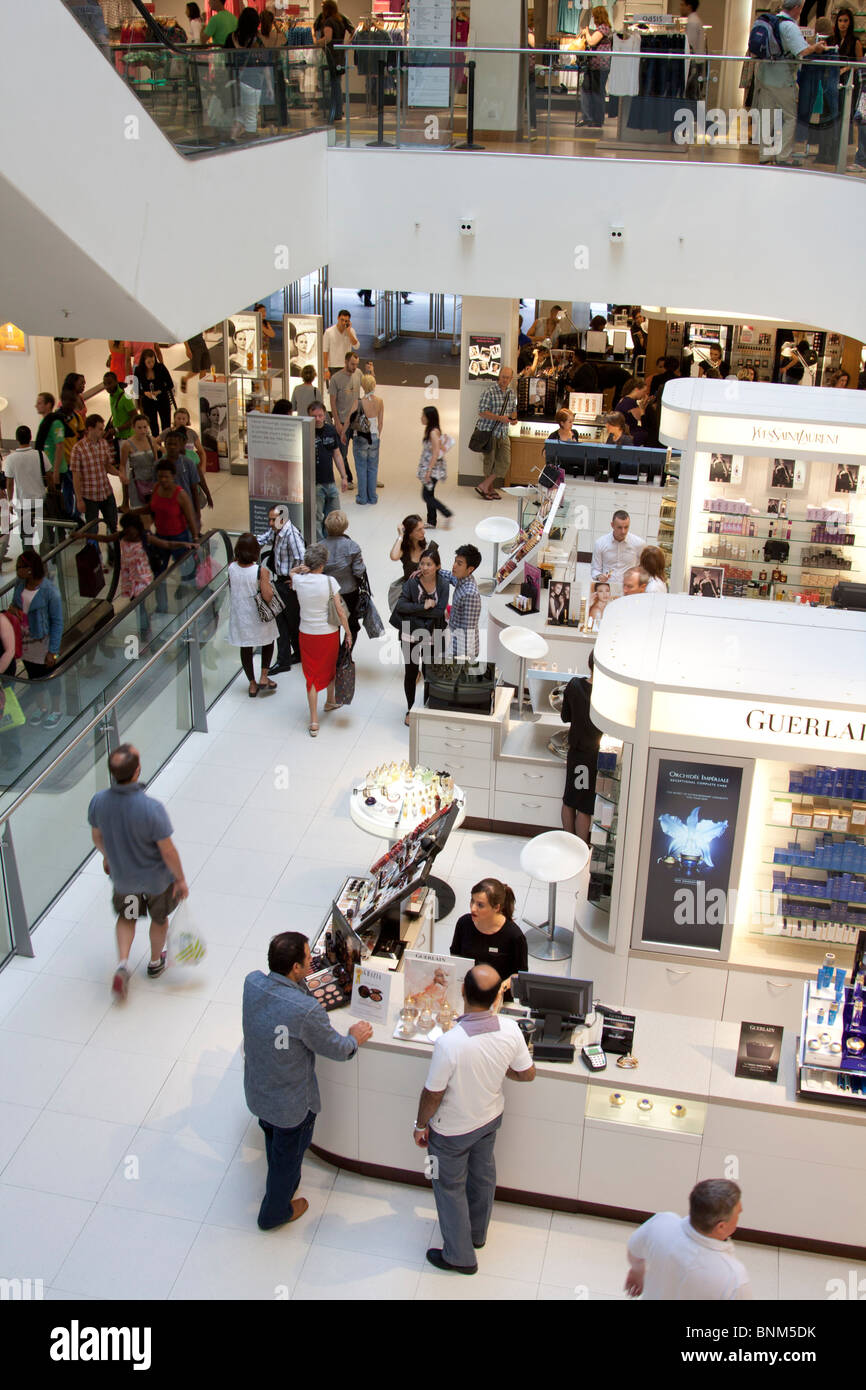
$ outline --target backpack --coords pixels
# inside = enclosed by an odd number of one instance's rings
[[[757,59],[774,61],[784,56],[784,49],[781,41],[780,26],[783,16],[766,13],[758,16],[749,33],[748,48],[748,55]]]

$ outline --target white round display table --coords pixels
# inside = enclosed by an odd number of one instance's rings
[[[415,822],[399,823],[396,817],[390,818],[365,805],[365,794],[366,778],[353,785],[350,795],[350,815],[353,822],[358,828],[380,839],[385,839],[392,845],[412,831],[426,817],[420,817]],[[431,876],[427,881],[429,886],[435,889],[437,896],[437,920],[447,915],[453,910],[456,900],[453,890],[442,880]],[[465,797],[462,789],[454,785],[454,801],[460,806],[451,833],[461,826],[466,816]]]
[[[478,539],[487,542],[492,542],[494,547],[493,562],[493,575],[491,580],[482,580],[480,585],[489,586],[491,592],[496,587],[496,576],[499,566],[498,556],[500,544],[512,540],[518,535],[519,527],[515,521],[506,517],[492,515],[482,519],[475,527],[475,534]]]
[[[519,858],[523,871],[549,885],[548,916],[546,922],[536,925],[532,924],[527,936],[528,953],[535,958],[554,961],[571,957],[573,932],[556,926],[556,906],[557,884],[578,874],[586,867],[590,856],[589,847],[584,841],[564,830],[554,830],[536,836],[525,845]]]
[[[520,664],[518,686],[518,714],[522,713],[525,682],[526,663],[527,659],[536,661],[546,656],[549,650],[548,642],[537,632],[529,628],[512,626],[504,629],[499,635],[499,641],[506,650],[519,658]]]

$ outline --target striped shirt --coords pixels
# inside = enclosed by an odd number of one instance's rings
[[[103,438],[93,444],[86,439],[81,439],[72,449],[70,461],[75,481],[83,498],[87,500],[102,500],[112,495],[112,490],[108,475],[108,468],[116,472],[114,451]]]
[[[302,564],[306,546],[302,535],[290,520],[287,520],[281,530],[275,534],[270,528],[256,537],[262,549],[273,547],[273,568],[276,575],[283,578],[287,577],[291,568]]]

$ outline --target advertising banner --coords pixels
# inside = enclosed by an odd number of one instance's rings
[[[285,507],[287,516],[306,539],[311,536],[315,494],[313,480],[313,421],[308,418],[268,414],[252,411],[246,417],[248,459],[250,529],[255,535],[268,529],[268,515],[270,508],[277,504]]]
[[[731,883],[735,840],[743,776],[743,766],[659,757],[652,812],[647,828],[651,835],[642,928],[642,942],[712,951],[720,951],[726,923],[732,919]]]

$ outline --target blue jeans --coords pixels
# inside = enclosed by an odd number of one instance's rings
[[[304,1154],[311,1142],[315,1123],[315,1115],[310,1110],[299,1126],[280,1128],[259,1119],[260,1128],[264,1131],[268,1169],[265,1195],[262,1201],[258,1217],[258,1226],[264,1230],[273,1229],[289,1220],[292,1215],[292,1200],[299,1185]]]
[[[375,505],[378,500],[376,493],[380,442],[378,435],[374,437],[368,437],[355,433],[354,438],[354,453],[357,489],[356,503]]]
[[[451,1136],[440,1135],[431,1126],[428,1144],[430,1153],[438,1162],[438,1176],[433,1179],[433,1189],[443,1241],[443,1257],[448,1263],[465,1267],[476,1266],[477,1259],[473,1243],[480,1244],[485,1241],[493,1204],[496,1182],[494,1151],[496,1135],[502,1120],[501,1114],[486,1125],[467,1134]]]
[[[317,538],[322,541],[325,537],[324,524],[325,517],[332,512],[340,509],[340,497],[339,490],[336,484],[332,482],[327,484],[316,484],[316,512]]]

